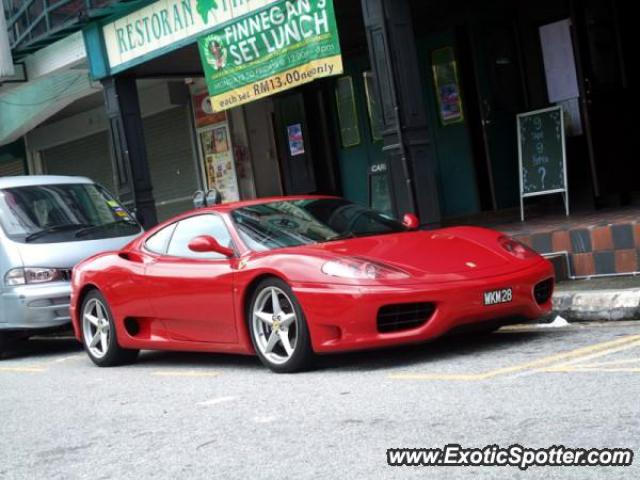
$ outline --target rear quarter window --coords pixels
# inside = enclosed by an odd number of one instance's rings
[[[162,229],[147,239],[145,243],[145,248],[151,252],[162,255],[166,253],[169,242],[170,241],[177,224],[175,223]]]

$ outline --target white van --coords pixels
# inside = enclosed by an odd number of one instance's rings
[[[26,337],[69,325],[70,282],[72,268],[80,261],[99,252],[119,249],[142,233],[142,228],[129,212],[122,207],[108,191],[86,178],[51,176],[0,177],[0,356],[9,337]]]

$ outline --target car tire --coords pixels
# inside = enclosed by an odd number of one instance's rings
[[[0,359],[1,361],[4,357],[7,346],[8,340],[8,339],[5,333],[0,332]]]
[[[269,278],[260,282],[254,292],[248,305],[247,318],[251,339],[255,350],[262,363],[275,373],[293,373],[307,370],[313,367],[314,354],[311,344],[311,339],[305,316],[301,306],[290,287],[282,280],[275,278]]]
[[[105,298],[99,291],[93,290],[83,299],[81,312],[82,342],[85,350],[94,364],[100,367],[112,367],[132,363],[138,358],[139,350],[131,350],[120,347],[117,340],[117,332],[111,311]]]

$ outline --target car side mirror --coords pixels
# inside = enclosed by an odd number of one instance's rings
[[[414,214],[410,213],[408,213],[404,215],[403,220],[402,222],[404,226],[411,230],[416,230],[418,229],[420,225],[420,221],[418,217]]]
[[[189,242],[188,247],[191,251],[199,253],[217,253],[226,257],[229,258],[233,257],[235,253],[233,249],[220,245],[216,239],[210,236],[205,235],[196,237]]]

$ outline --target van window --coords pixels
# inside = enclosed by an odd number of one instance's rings
[[[27,243],[54,243],[112,238],[135,235],[141,232],[140,226],[122,206],[103,188],[95,184],[60,184],[17,187],[0,189],[0,223],[7,236],[16,241]]]

